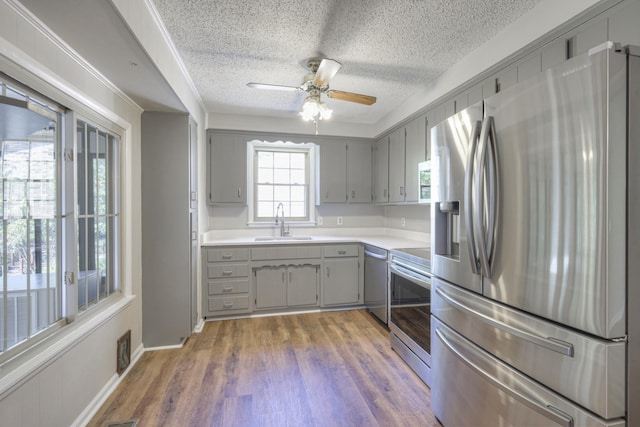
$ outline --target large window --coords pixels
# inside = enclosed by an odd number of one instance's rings
[[[119,138],[82,120],[73,121],[71,113],[14,82],[0,76],[0,175],[2,179],[0,205],[2,224],[0,230],[0,361],[12,356],[73,319],[77,313],[85,311],[119,290],[118,255],[118,217]],[[64,131],[64,126],[76,126],[76,134]],[[64,140],[63,135],[68,135],[69,141]]]
[[[284,215],[288,222],[308,223],[313,220],[313,170],[314,144],[268,143],[253,140],[249,145],[250,160],[248,168],[249,172],[250,202],[250,210],[253,223],[273,223],[276,215]]]
[[[2,285],[0,295],[0,354],[20,345],[62,319],[62,289],[59,275],[60,267],[59,238],[58,231],[60,222],[58,188],[59,165],[57,153],[60,145],[60,129],[61,115],[58,109],[44,104],[20,90],[0,81],[1,94],[0,103],[0,173],[2,177],[2,196],[1,200],[2,222],[0,234],[3,249],[0,253]]]

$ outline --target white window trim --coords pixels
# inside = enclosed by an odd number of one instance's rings
[[[254,156],[256,147],[281,148],[293,148],[307,151],[309,163],[309,201],[308,199],[309,218],[305,221],[301,221],[287,220],[286,224],[296,227],[311,227],[316,225],[315,212],[315,205],[316,159],[318,147],[315,143],[296,143],[289,141],[273,141],[273,142],[257,140],[252,140],[247,142],[247,196],[248,218],[247,226],[254,228],[271,228],[275,226],[274,221],[253,221],[254,217]]]

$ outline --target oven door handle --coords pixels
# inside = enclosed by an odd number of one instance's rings
[[[410,270],[395,264],[390,264],[390,272],[406,279],[426,289],[431,289],[431,284],[428,277],[414,273]]]

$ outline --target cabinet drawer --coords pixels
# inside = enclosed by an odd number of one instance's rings
[[[208,297],[208,306],[209,312],[221,311],[242,310],[248,310],[249,306],[249,295],[237,295],[239,296]]]
[[[352,245],[337,245],[325,246],[323,249],[323,253],[324,257],[349,257],[358,256],[358,251],[359,245],[354,244]]]
[[[249,261],[249,248],[208,248],[207,251],[207,262],[233,261]]]
[[[254,248],[251,249],[251,256],[253,261],[260,260],[275,260],[298,259],[303,259],[320,258],[322,251],[320,246],[310,245],[292,246],[288,246],[272,245],[274,246],[269,246]]]
[[[221,263],[217,264],[211,264],[207,265],[207,278],[219,278],[242,277],[247,277],[249,274],[249,267],[248,263]]]
[[[233,279],[229,280],[224,280],[208,281],[208,295],[224,295],[231,294],[248,293],[249,287],[249,283],[248,279]]]

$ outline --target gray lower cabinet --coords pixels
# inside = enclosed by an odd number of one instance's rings
[[[347,305],[352,305],[362,303],[361,281],[359,252],[360,245],[332,245],[323,247],[322,286],[322,306]]]
[[[318,305],[318,264],[302,264],[298,265],[283,265],[273,266],[265,265],[254,268],[255,288],[255,306],[256,310]]]
[[[203,247],[203,274],[202,311],[204,317],[218,317],[232,315],[241,315],[264,311],[283,311],[311,309],[318,306],[330,308],[362,305],[364,300],[363,246],[358,243],[332,244],[268,245],[233,247]]]
[[[250,269],[248,248],[240,248],[226,247],[224,248],[207,248],[202,252],[205,259],[203,276],[206,284],[203,290],[202,309],[204,317],[221,315],[244,314],[250,312],[250,288],[249,283]]]

